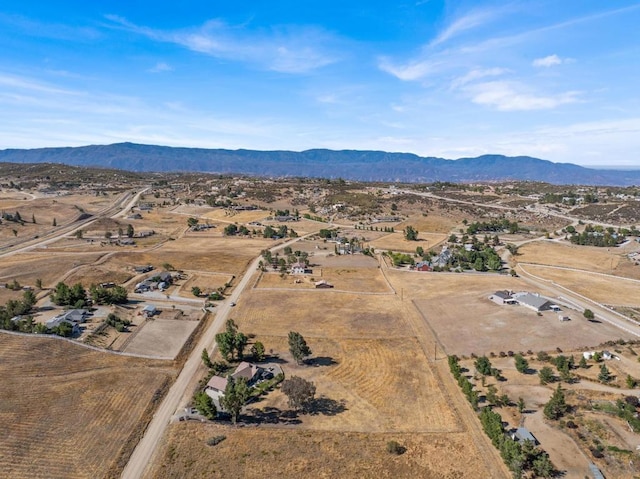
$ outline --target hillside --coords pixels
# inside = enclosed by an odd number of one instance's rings
[[[479,157],[453,160],[431,157],[422,157],[408,153],[394,153],[375,151],[313,149],[301,152],[210,149],[172,147],[126,143],[119,144],[23,150],[17,149],[0,150],[0,162],[23,163],[60,163],[79,166],[96,166],[142,172],[190,171],[194,172],[233,173],[267,176],[289,176],[339,178],[368,181],[430,182],[437,181],[467,182],[513,180],[543,181],[558,184],[575,184],[624,186],[640,184],[640,170],[596,170],[565,163],[556,163],[530,157],[508,157],[500,155],[486,155]]]

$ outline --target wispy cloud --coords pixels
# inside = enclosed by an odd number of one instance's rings
[[[31,19],[25,16],[12,14],[0,13],[0,23],[39,38],[48,38],[64,40],[82,40],[82,41],[99,39],[102,35],[98,29],[92,27],[80,26],[74,26],[57,23],[47,23]]]
[[[501,14],[501,10],[497,9],[484,9],[482,10],[474,10],[460,17],[454,21],[440,33],[437,36],[430,44],[432,47],[443,43],[467,31],[492,21]]]
[[[158,62],[154,67],[148,70],[149,72],[154,73],[159,73],[173,71],[173,69],[171,66],[164,62]]]
[[[477,83],[464,88],[464,90],[470,97],[472,102],[477,104],[494,108],[500,111],[520,111],[552,109],[564,104],[579,102],[579,93],[572,91],[554,95],[541,95],[532,91],[524,85],[517,82],[507,81],[492,81],[488,82]]]
[[[476,69],[472,70],[463,76],[457,78],[452,82],[451,89],[456,89],[475,81],[483,78],[495,76],[499,76],[510,72],[510,70],[505,68],[499,68],[495,68],[481,69]]]
[[[136,25],[121,17],[114,15],[106,15],[111,27],[122,28],[157,41],[176,44],[193,51],[219,58],[253,64],[267,69],[285,73],[305,73],[338,61],[341,57],[336,46],[340,41],[336,36],[320,28],[314,27],[287,26],[275,27],[269,30],[252,31],[243,26],[231,26],[220,20],[211,20],[199,27],[173,31],[167,31]]]
[[[531,63],[535,67],[543,67],[548,68],[553,66],[562,64],[565,60],[561,59],[558,55],[554,54],[541,58],[536,59]]]
[[[389,57],[380,57],[378,60],[378,67],[383,71],[390,74],[403,81],[415,81],[438,71],[440,64],[442,63],[430,60],[416,60],[405,63],[405,64],[393,62]]]

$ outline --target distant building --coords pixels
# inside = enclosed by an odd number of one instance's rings
[[[537,294],[525,293],[518,293],[512,296],[520,306],[521,305],[538,312],[550,309],[552,304],[549,300]]]
[[[315,288],[320,289],[324,289],[333,288],[334,286],[326,281],[325,280],[321,280],[315,283]]]

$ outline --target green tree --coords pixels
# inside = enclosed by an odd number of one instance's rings
[[[291,378],[284,381],[281,386],[281,390],[288,398],[289,405],[296,410],[304,410],[307,405],[313,400],[316,392],[316,388],[313,382],[308,381],[302,378],[293,375]]]
[[[627,375],[626,380],[626,384],[628,389],[633,389],[635,388],[637,384],[637,380],[632,377],[633,376]]]
[[[554,377],[553,370],[548,366],[544,366],[544,367],[540,369],[538,374],[540,380],[540,384],[544,385],[554,381]]]
[[[36,288],[41,289],[42,289],[43,283],[41,278],[37,278],[35,282],[35,284]]]
[[[538,476],[542,477],[546,479],[551,478],[554,472],[554,467],[550,460],[549,455],[545,452],[540,452],[535,458],[532,463],[534,473]]]
[[[527,360],[520,354],[516,354],[514,357],[515,361],[515,366],[518,372],[522,373],[526,373],[529,367],[529,364]]]
[[[586,319],[591,320],[593,320],[595,317],[594,313],[589,309],[585,309],[583,313],[583,315]]]
[[[311,350],[308,346],[303,336],[299,332],[290,331],[288,334],[289,349],[293,357],[299,365],[302,363],[304,359],[312,354]]]
[[[260,362],[264,360],[265,358],[265,348],[262,342],[258,341],[256,341],[253,345],[251,349],[251,353],[253,357],[256,362]]]
[[[418,232],[413,226],[409,225],[405,227],[404,232],[404,236],[406,240],[411,241],[417,241],[418,237]]]
[[[419,256],[423,256],[424,254],[424,250],[422,246],[418,246],[416,249],[416,254]]]
[[[524,399],[521,397],[518,398],[517,407],[520,414],[521,412],[521,414],[525,411],[526,405]]]
[[[473,268],[477,271],[484,271],[485,269],[484,262],[481,256],[478,256],[474,262],[473,264]]]
[[[486,356],[482,356],[477,358],[474,364],[477,371],[484,376],[488,376],[491,375],[492,366],[490,360]]]
[[[242,408],[248,399],[250,394],[250,390],[247,384],[246,379],[242,378],[234,379],[233,376],[229,376],[226,388],[225,389],[224,395],[221,399],[221,404],[224,409],[231,414],[233,424],[235,424]]]
[[[213,367],[213,363],[210,359],[208,352],[206,348],[203,348],[201,355],[202,360],[204,365],[208,368],[212,368]]]
[[[27,312],[31,310],[34,305],[36,304],[37,300],[36,296],[33,291],[29,290],[25,291],[24,292],[22,301]]]
[[[203,391],[198,391],[194,396],[194,404],[196,408],[202,415],[211,420],[215,418],[217,414],[217,410],[215,406],[211,397]]]
[[[128,224],[127,227],[126,233],[127,237],[132,238],[134,235],[134,227],[130,224]]]
[[[190,217],[187,219],[187,224],[189,227],[193,227],[197,225],[199,222],[198,218]]]
[[[198,297],[201,295],[202,291],[198,286],[193,286],[191,289],[192,294],[197,297]]]
[[[569,408],[567,404],[566,405],[564,390],[562,389],[560,383],[557,388],[554,392],[551,398],[543,408],[543,412],[546,418],[556,420],[560,418],[567,412]]]
[[[598,380],[604,383],[608,383],[609,382],[613,379],[611,374],[609,370],[605,364],[602,364],[600,368],[600,372],[598,376]]]

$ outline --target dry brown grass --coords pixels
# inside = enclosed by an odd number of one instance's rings
[[[227,274],[192,274],[178,289],[178,294],[185,297],[194,298],[193,294],[191,291],[192,287],[196,286],[200,288],[204,294],[214,292],[220,287],[224,287],[225,284],[232,281],[232,276]]]
[[[18,254],[0,259],[0,267],[2,271],[2,281],[10,281],[15,278],[23,285],[34,285],[37,278],[42,279],[44,287],[52,287],[68,271],[77,266],[91,264],[100,258],[105,253],[88,253],[54,254],[41,250]]]
[[[640,282],[616,277],[610,275],[594,274],[587,272],[580,272],[556,268],[531,265],[523,265],[526,271],[536,276],[547,280],[551,280],[558,284],[600,303],[611,305],[615,305],[635,307],[640,307]]]
[[[469,477],[492,477],[493,471],[487,470],[477,452],[471,448],[466,434],[373,434],[257,428],[238,429],[221,426],[179,423],[171,427],[159,461],[147,476],[169,478],[197,477],[218,478],[252,478],[275,477],[284,478],[317,477],[397,478],[402,477],[414,477],[446,479],[457,479]],[[407,451],[399,456],[390,455],[385,449],[389,440],[397,440]],[[206,446],[206,439],[223,434],[227,439],[214,447]]]
[[[291,275],[287,274],[283,276],[277,272],[269,272],[262,275],[260,280],[257,285],[258,288],[280,288],[315,289],[314,281],[325,280],[333,285],[336,289],[344,291],[371,293],[387,293],[392,291],[378,268],[346,268],[313,268],[313,273],[305,275]]]
[[[457,227],[459,223],[454,218],[437,214],[433,214],[429,213],[428,216],[418,216],[412,217],[396,225],[395,229],[399,231],[410,225],[419,231],[419,237],[423,236],[422,232],[449,234],[453,228]]]
[[[369,243],[377,250],[383,250],[400,251],[414,253],[417,247],[422,247],[425,251],[436,246],[447,239],[448,235],[433,233],[419,233],[417,241],[409,241],[404,238],[404,234],[401,232],[396,232],[372,241]]]
[[[532,291],[544,295],[546,291],[535,291],[521,279],[489,274],[421,273],[407,273],[388,271],[388,277],[398,292],[402,287],[405,300],[413,299],[448,354],[468,355],[472,353],[481,354],[504,351],[548,350],[557,347],[569,349],[598,344],[609,340],[621,338],[632,339],[631,335],[607,323],[591,323],[584,320],[578,312],[566,311],[573,321],[560,322],[556,313],[548,311],[541,317],[531,310],[521,306],[500,306],[487,299],[495,290]]]
[[[569,267],[597,272],[610,273],[616,269],[625,260],[617,248],[604,248],[574,245],[552,241],[539,241],[526,244],[519,248],[518,253],[515,259],[520,262]]]
[[[33,337],[17,337],[2,334],[0,338],[0,370],[3,380],[0,390],[0,421],[3,425],[3,440],[0,444],[0,476],[15,478],[87,478],[104,477],[115,463],[124,443],[140,420],[156,389],[175,372],[170,363],[122,357],[93,351],[58,340]]]

